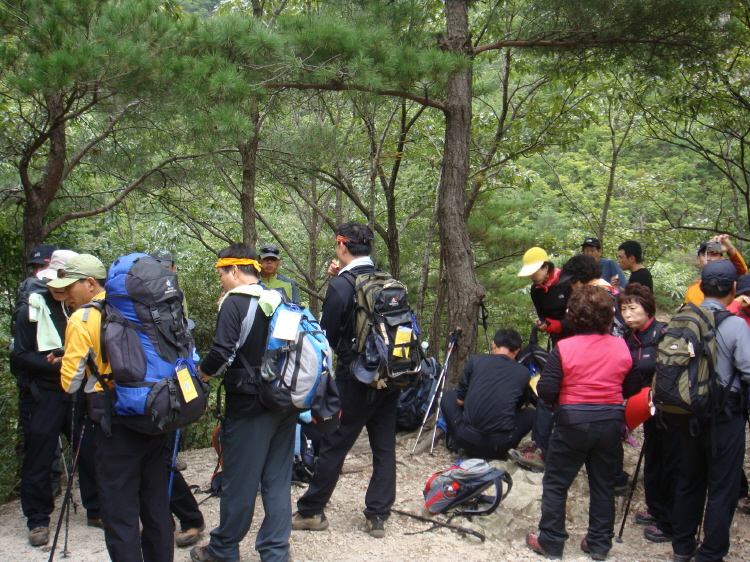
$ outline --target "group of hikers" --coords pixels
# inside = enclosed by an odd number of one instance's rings
[[[541,247],[526,251],[519,275],[531,278],[531,297],[537,312],[535,330],[547,333],[554,347],[538,377],[516,360],[523,343],[517,330],[498,329],[489,353],[470,358],[457,389],[445,391],[440,404],[449,446],[470,456],[511,459],[527,468],[544,472],[540,532],[527,535],[528,547],[550,558],[561,558],[566,539],[565,506],[568,489],[582,466],[586,465],[591,495],[589,530],[580,548],[596,560],[604,560],[612,546],[616,493],[625,493],[629,476],[623,469],[624,401],[653,384],[657,346],[668,326],[657,320],[651,273],[643,266],[640,244],[631,240],[619,245],[617,262],[603,258],[599,239],[585,238],[581,252],[557,269]],[[290,561],[290,531],[322,531],[330,527],[324,511],[337,485],[346,456],[365,427],[372,452],[372,474],[365,496],[363,530],[374,538],[383,538],[396,496],[396,416],[402,385],[362,380],[362,371],[382,369],[382,349],[369,348],[360,355],[356,345],[362,280],[379,273],[370,257],[375,237],[368,226],[349,221],[338,228],[319,325],[337,359],[334,376],[341,411],[324,419],[314,415],[320,430],[317,457],[309,485],[292,514],[291,485],[299,411],[269,407],[261,379],[248,374],[261,372],[270,337],[282,329],[276,321],[281,303],[300,301],[295,281],[278,274],[281,250],[271,243],[257,251],[246,244],[233,244],[219,252],[215,267],[222,290],[213,344],[201,360],[192,348],[176,365],[178,379],[182,363],[190,363],[198,380],[220,379],[226,395],[221,426],[221,486],[219,523],[204,546],[193,546],[189,556],[193,562],[235,562],[240,560],[240,544],[250,530],[258,492],[265,513],[254,543],[263,562]],[[115,320],[101,304],[124,296],[114,291],[113,277],[123,268],[119,259],[108,270],[98,258],[43,244],[31,251],[28,277],[19,289],[10,369],[18,380],[25,455],[21,472],[21,501],[32,547],[46,545],[59,482],[61,433],[76,452],[72,466],[79,470],[80,494],[89,525],[103,528],[108,553],[114,562],[168,562],[174,559],[174,546],[195,545],[206,525],[198,505],[180,472],[186,466],[175,457],[180,432],[140,432],[116,413],[112,400],[122,401],[137,384],[115,384],[112,368],[132,344],[123,334],[121,346],[103,346],[105,328]],[[722,384],[729,388],[721,409],[711,421],[683,423],[688,416],[658,414],[644,422],[645,487],[647,510],[635,514],[647,540],[673,543],[675,562],[722,560],[729,550],[729,531],[735,507],[750,514],[747,483],[743,470],[746,401],[750,370],[750,283],[745,262],[726,236],[703,243],[697,253],[702,279],[687,290],[690,302],[717,313],[715,369]],[[152,261],[174,273],[174,256],[163,250],[150,255],[133,254],[133,260]],[[398,338],[387,351],[394,357],[402,356]],[[521,450],[518,446],[530,431],[533,444]],[[703,542],[697,542],[706,499]],[[138,342],[149,338],[144,328],[138,327]],[[167,322],[152,310],[154,324]],[[165,280],[170,293],[176,276]],[[176,535],[172,515],[181,526]]]

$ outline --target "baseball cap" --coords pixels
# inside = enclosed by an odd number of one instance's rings
[[[523,258],[523,266],[517,275],[520,277],[529,276],[537,272],[548,259],[546,251],[539,247],[534,247],[526,251]]]
[[[165,250],[158,250],[153,252],[150,256],[161,264],[168,263],[173,266],[175,262],[172,254]]]
[[[70,250],[65,250],[61,249],[53,252],[48,268],[42,270],[37,273],[37,277],[40,279],[56,279],[58,270],[63,269],[68,261],[72,258],[79,255],[78,253]]]
[[[56,246],[49,244],[39,244],[33,248],[29,256],[28,264],[38,264],[45,265],[49,263],[53,253],[57,250]]]
[[[269,257],[273,257],[279,259],[280,250],[276,245],[272,244],[264,244],[260,249],[260,259],[268,258]]]
[[[590,246],[592,246],[598,249],[601,249],[601,244],[598,238],[592,237],[586,237],[581,245],[581,247]]]
[[[701,276],[701,281],[714,280],[727,282],[729,283],[737,281],[737,272],[735,267],[729,260],[717,260],[706,263],[708,264],[702,269]]]
[[[740,276],[737,282],[737,286],[736,293],[737,296],[745,294],[750,294],[750,274],[746,274],[741,276]]]
[[[47,287],[58,288],[63,288],[68,286],[81,279],[86,279],[90,277],[99,280],[106,279],[107,275],[106,269],[100,260],[94,256],[89,254],[80,254],[68,260],[65,269],[61,269],[57,272],[58,277],[49,281]]]

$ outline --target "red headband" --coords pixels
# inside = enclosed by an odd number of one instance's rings
[[[340,234],[336,236],[336,241],[339,242],[345,243],[345,244],[350,242],[357,243],[370,244],[372,240],[371,238],[359,241],[355,241],[345,237],[344,236]]]

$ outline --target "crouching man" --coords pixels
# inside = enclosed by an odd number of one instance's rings
[[[485,458],[500,458],[505,456],[510,449],[516,448],[521,440],[532,428],[536,412],[531,408],[521,408],[529,396],[529,371],[515,360],[522,343],[519,333],[511,329],[501,329],[496,332],[492,344],[492,354],[475,354],[467,364],[458,387],[444,394],[441,405],[452,448],[463,448],[468,455]]]

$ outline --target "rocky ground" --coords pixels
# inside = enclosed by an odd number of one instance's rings
[[[325,532],[293,532],[291,537],[292,553],[295,562],[314,561],[379,561],[442,562],[499,560],[512,561],[536,561],[544,559],[529,551],[523,543],[525,533],[536,528],[540,512],[541,476],[520,469],[511,463],[496,463],[513,474],[513,491],[496,513],[488,517],[476,517],[470,522],[458,517],[453,523],[477,529],[488,537],[484,543],[473,537],[464,537],[445,529],[426,531],[431,525],[395,514],[388,520],[386,539],[373,539],[364,532],[362,511],[365,491],[371,472],[371,458],[364,434],[347,459],[342,477],[326,512],[331,527]],[[398,438],[398,491],[396,508],[425,515],[421,490],[430,474],[451,466],[452,460],[443,446],[439,446],[432,457],[427,453],[410,456],[416,434],[401,434]],[[0,559],[7,561],[41,561],[49,559],[49,548],[37,549],[30,547],[26,539],[26,529],[19,501],[0,507]],[[86,527],[85,513],[80,510],[71,516],[67,560],[74,562],[108,561],[102,530]],[[614,545],[609,558],[614,561],[638,562],[671,560],[671,546],[651,544],[642,537],[642,528],[633,524],[631,515],[625,528],[623,543]],[[563,559],[571,561],[590,560],[578,548],[586,527],[588,500],[585,474],[580,474],[573,486],[568,503],[568,528],[571,537]],[[189,465],[185,475],[189,483],[207,488],[216,460],[212,449],[203,449],[180,454]],[[732,527],[732,547],[726,562],[750,561],[750,516],[737,513]],[[262,519],[262,507],[258,501],[253,528],[242,545],[242,562],[259,561],[253,547],[255,532]],[[218,523],[219,499],[210,497],[202,506],[209,530]],[[637,449],[627,446],[626,467],[632,474],[637,458]],[[643,508],[643,494],[640,486],[630,513]],[[174,556],[177,562],[189,561],[189,549],[177,549]],[[303,493],[304,489],[295,487],[292,492],[294,500]],[[54,559],[62,559],[62,546],[58,546]],[[198,493],[199,500],[207,496]],[[57,521],[57,510],[52,519]]]

